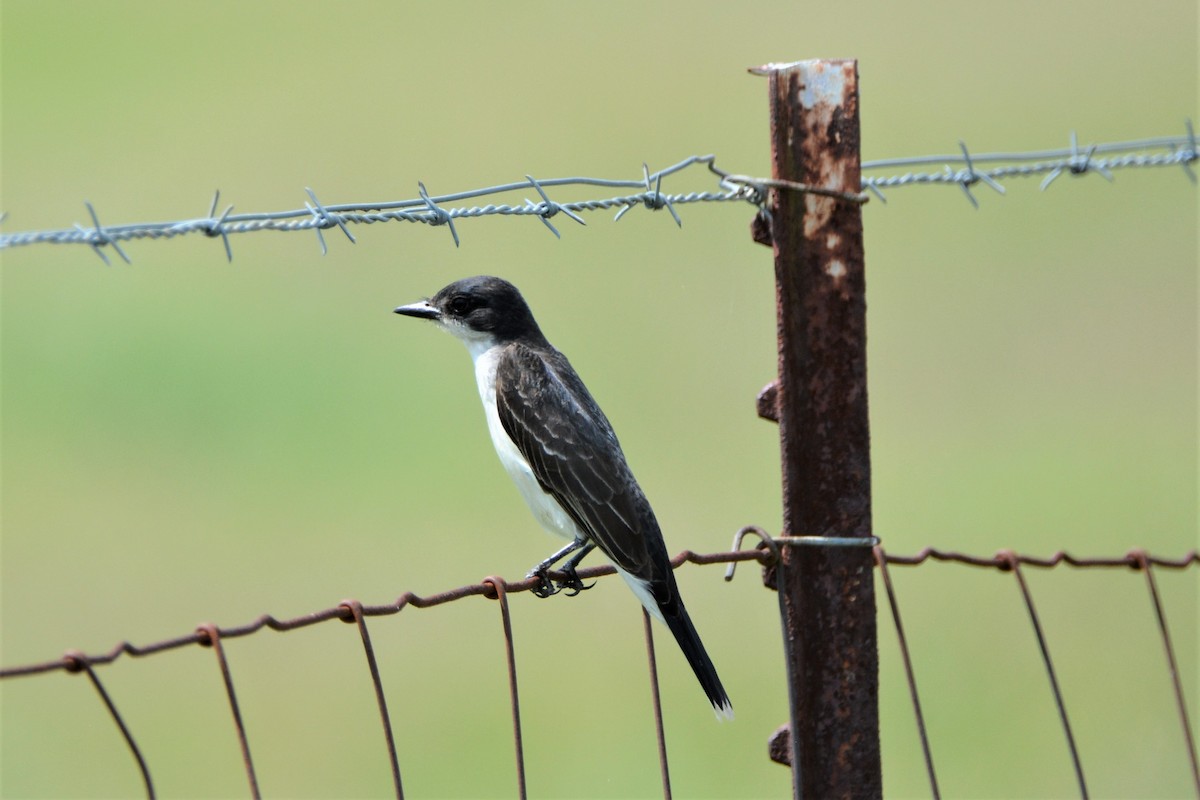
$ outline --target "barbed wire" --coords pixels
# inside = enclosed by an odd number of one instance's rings
[[[541,579],[533,578],[511,583],[494,575],[479,582],[425,597],[408,592],[389,604],[367,606],[356,600],[344,600],[336,606],[283,621],[266,614],[245,625],[222,628],[207,622],[189,634],[138,647],[124,640],[108,652],[89,656],[71,649],[58,659],[0,670],[0,679],[63,671],[86,674],[117,727],[137,765],[148,797],[156,796],[149,767],[131,731],[93,667],[115,661],[120,655],[143,656],[197,644],[213,650],[221,673],[252,796],[261,795],[230,667],[221,642],[269,628],[278,631],[294,630],[334,619],[356,624],[360,634],[382,722],[396,797],[404,797],[398,757],[379,669],[366,623],[366,617],[396,614],[407,607],[427,608],[477,595],[498,601],[505,644],[505,661],[509,682],[518,796],[527,796],[515,657],[508,595],[533,589]],[[927,547],[912,556],[892,555],[872,537],[861,539],[862,546],[871,546],[889,600],[933,796],[940,797],[931,751],[894,585],[887,566],[917,566],[933,560],[1014,573],[1034,630],[1069,746],[1071,759],[1083,796],[1087,796],[1083,767],[1073,739],[1065,705],[1032,594],[1022,574],[1022,567],[1128,568],[1144,573],[1167,659],[1196,789],[1200,793],[1200,768],[1169,629],[1153,573],[1154,568],[1182,569],[1200,565],[1200,552],[1193,550],[1177,559],[1154,556],[1139,548],[1118,557],[1078,558],[1062,550],[1044,558],[1002,550],[991,556],[977,556]],[[731,580],[738,561],[756,561],[765,567],[779,567],[783,549],[802,542],[803,537],[773,537],[757,526],[746,526],[736,533],[731,551],[706,554],[685,550],[671,560],[673,569],[687,562],[699,564],[727,563],[726,581]],[[650,617],[642,612],[664,797],[670,798],[671,792]],[[583,579],[615,574],[611,564],[578,570]],[[785,761],[788,748],[772,741],[772,758]],[[745,535],[754,535],[760,540],[754,550],[742,549]]]
[[[1194,184],[1197,179],[1191,165],[1200,157],[1192,124],[1187,119],[1185,134],[1080,146],[1073,131],[1068,148],[1018,152],[973,154],[962,141],[959,154],[907,157],[862,162],[864,172],[941,163],[943,169],[863,177],[859,194],[728,172],[717,167],[715,155],[694,155],[653,173],[645,164],[640,179],[608,179],[585,177],[539,179],[527,174],[525,180],[443,195],[430,195],[421,181],[416,199],[324,205],[310,187],[303,208],[283,211],[233,214],[233,204],[219,211],[220,191],[215,192],[206,215],[186,220],[103,225],[92,203],[85,201],[91,227],[75,223],[72,228],[0,234],[0,250],[43,244],[89,245],[106,264],[110,262],[104,248],[111,247],[127,264],[132,262],[120,242],[143,239],[169,239],[197,233],[222,240],[227,258],[232,261],[231,235],[265,231],[315,231],[323,254],[329,249],[323,231],[337,227],[353,244],[356,240],[348,226],[392,222],[406,222],[447,227],[456,246],[461,243],[455,221],[488,216],[537,217],[557,238],[562,236],[551,220],[560,213],[583,225],[582,213],[616,210],[614,221],[639,205],[653,211],[666,209],[678,226],[683,224],[676,207],[697,203],[744,202],[763,207],[771,189],[798,191],[835,197],[850,202],[866,202],[869,193],[886,202],[884,189],[921,185],[957,185],[976,208],[980,204],[970,189],[981,183],[1004,195],[1003,179],[1044,176],[1039,188],[1045,190],[1062,175],[1078,177],[1093,173],[1113,182],[1115,171],[1134,168],[1181,167]],[[662,192],[663,179],[702,165],[718,179],[716,190],[678,193]],[[602,198],[560,202],[550,198],[547,188],[588,187],[640,190]],[[452,203],[533,190],[540,200],[524,198],[523,202],[462,206]]]

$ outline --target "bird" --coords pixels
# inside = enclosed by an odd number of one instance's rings
[[[500,461],[537,520],[546,529],[570,542],[534,567],[526,577],[539,579],[533,592],[543,598],[564,590],[571,596],[587,588],[575,572],[582,559],[596,547],[609,558],[648,613],[668,626],[720,720],[733,718],[733,707],[681,598],[660,526],[648,501],[630,469],[611,424],[565,356],[547,341],[519,290],[506,280],[488,275],[456,280],[429,298],[393,309],[396,314],[431,321],[463,342],[471,357],[490,435]],[[555,582],[548,575],[554,565],[571,556],[556,572],[566,577]]]

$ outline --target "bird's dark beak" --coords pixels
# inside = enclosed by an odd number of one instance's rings
[[[394,309],[394,313],[414,317],[428,319],[439,319],[442,313],[425,299],[416,303],[401,306]]]

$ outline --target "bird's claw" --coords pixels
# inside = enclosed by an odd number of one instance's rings
[[[561,570],[566,577],[563,581],[558,582],[557,587],[559,591],[566,590],[566,596],[576,596],[581,592],[592,588],[596,582],[589,584],[584,584],[572,566]]]
[[[534,595],[540,598],[547,598],[555,594],[560,590],[548,576],[548,570],[544,569],[535,569],[528,574],[526,578],[537,578],[538,582],[531,590]]]
[[[596,583],[586,584],[579,578],[574,568],[567,568],[560,570],[565,578],[557,581],[551,579],[549,575],[549,569],[535,569],[528,574],[526,578],[536,578],[538,582],[530,589],[534,595],[540,598],[547,598],[565,590],[567,596],[574,596],[593,587]]]

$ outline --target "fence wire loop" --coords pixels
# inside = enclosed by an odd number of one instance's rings
[[[736,553],[742,550],[744,538],[748,533],[760,538],[755,548],[764,551],[757,559],[762,566],[769,567],[778,564],[780,560],[780,552],[777,544],[767,531],[759,526],[747,525],[738,530],[735,534],[731,548],[732,552]],[[724,577],[726,582],[730,582],[734,577],[737,561],[730,561]]]

